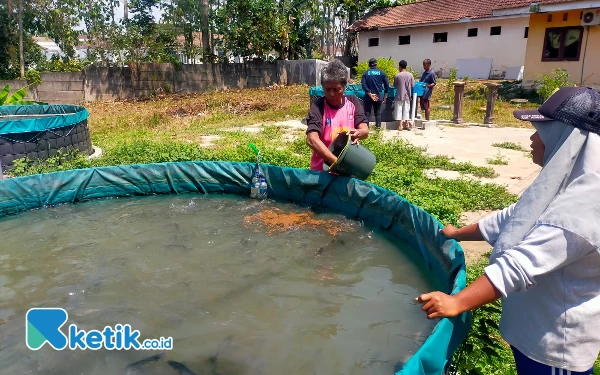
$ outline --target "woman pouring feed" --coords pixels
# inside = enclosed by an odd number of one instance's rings
[[[323,164],[332,165],[338,158],[328,149],[339,133],[345,132],[349,133],[355,143],[368,137],[369,132],[362,104],[357,97],[344,95],[347,83],[348,75],[346,66],[340,60],[333,60],[321,71],[321,80],[325,96],[317,99],[311,106],[306,119],[307,125],[307,145],[313,150],[311,160],[311,170],[323,171]]]
[[[458,240],[485,240],[494,247],[484,274],[462,291],[452,296],[437,292],[420,295],[418,299],[429,318],[452,317],[502,298],[501,335],[512,347],[518,374],[591,374],[600,349],[600,135],[600,95],[592,89],[570,87],[560,89],[536,111],[516,111],[515,116],[522,120],[531,121],[536,131],[531,137],[533,162],[543,167],[540,174],[517,203],[474,224],[459,229],[448,225],[440,232],[446,237]]]

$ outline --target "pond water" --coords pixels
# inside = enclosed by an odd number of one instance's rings
[[[0,220],[1,245],[0,250],[0,374],[286,374],[392,374],[395,366],[412,356],[432,330],[435,322],[427,320],[414,298],[432,288],[423,267],[401,243],[356,221],[339,215],[271,201],[257,201],[239,197],[183,195],[101,200],[28,212]],[[32,307],[63,307],[69,315],[62,332],[67,333],[70,323],[84,330],[103,330],[106,325],[129,324],[141,333],[141,339],[173,337],[173,349],[160,351],[54,350],[47,344],[35,352],[25,345],[25,313]]]

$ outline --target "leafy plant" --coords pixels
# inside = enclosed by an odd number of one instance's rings
[[[453,83],[457,81],[458,68],[452,68],[449,73],[448,81],[447,82],[446,91],[444,94],[445,102],[448,104],[453,104],[455,95]]]
[[[508,165],[508,162],[503,155],[499,152],[498,153],[494,158],[490,158],[486,159],[487,163],[493,165]]]
[[[554,69],[551,74],[536,74],[540,79],[534,82],[539,87],[537,91],[541,98],[542,102],[546,101],[555,91],[562,87],[566,87],[575,86],[575,84],[569,81],[569,75],[567,71],[563,69]]]
[[[408,65],[406,70],[413,75],[414,79],[417,80],[420,78],[419,74],[413,68],[409,66]]]
[[[14,161],[13,166],[8,173],[9,175],[13,176],[37,174],[76,169],[86,168],[92,166],[92,163],[82,154],[76,149],[70,150],[58,150],[55,155],[46,159],[30,159],[26,157]]]
[[[28,81],[31,86],[39,85],[42,81],[40,72],[34,69],[29,69],[31,70],[26,71],[25,76],[26,80]]]
[[[61,58],[55,54],[51,59],[40,66],[39,69],[46,72],[80,72],[87,66],[91,64],[89,60],[73,58]]]
[[[513,150],[519,151],[528,152],[530,151],[524,148],[520,145],[512,142],[504,142],[502,143],[495,143],[491,145],[494,147]]]
[[[392,84],[395,76],[398,72],[398,63],[390,58],[378,58],[377,61],[377,67],[385,73],[388,80],[390,84]],[[369,68],[368,61],[358,63],[355,69],[357,77],[361,77]]]
[[[6,85],[2,91],[0,91],[0,105],[23,105],[44,104],[48,103],[37,102],[23,99],[27,96],[28,86],[26,86],[9,96],[10,92],[10,85]]]

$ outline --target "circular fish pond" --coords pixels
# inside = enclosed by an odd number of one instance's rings
[[[0,374],[327,374],[439,374],[468,331],[467,314],[452,320],[428,320],[414,298],[434,288],[448,292],[464,289],[464,260],[459,247],[435,236],[440,226],[429,216],[392,193],[357,180],[306,171],[264,166],[271,198],[263,201],[248,199],[252,165],[245,163],[192,162],[98,168],[0,180],[0,231],[3,235],[0,267]],[[108,350],[115,345],[130,343],[128,329],[139,332],[139,342],[153,338],[166,347],[149,350]],[[81,350],[82,345],[102,343],[101,331],[109,343]],[[49,312],[30,308],[63,309]],[[112,336],[106,336],[106,328],[113,328]]]
[[[85,107],[70,105],[28,105],[24,106],[0,106],[0,162],[4,171],[12,168],[16,160],[26,157],[30,159],[43,159],[54,156],[60,150],[68,150],[75,149],[88,156],[93,153],[87,121],[89,115]]]

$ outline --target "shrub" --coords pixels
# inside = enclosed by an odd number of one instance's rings
[[[562,87],[576,86],[575,84],[569,81],[569,75],[567,71],[563,69],[554,69],[551,75],[545,74],[536,74],[541,79],[535,82],[536,86],[539,86],[537,91],[541,98],[542,102],[546,101],[555,91]]]
[[[34,69],[33,69],[26,71],[25,76],[26,80],[28,81],[31,86],[39,85],[41,82],[41,76],[40,72]]]
[[[420,78],[419,73],[415,71],[412,67],[408,66],[407,69],[408,72],[412,74],[415,80],[421,79]]]
[[[377,61],[377,67],[385,73],[387,77],[390,84],[392,84],[395,76],[398,72],[398,63],[390,58],[386,59],[387,58],[378,58]],[[368,60],[363,62],[359,62],[355,68],[357,77],[362,77],[363,73],[369,69]]]

